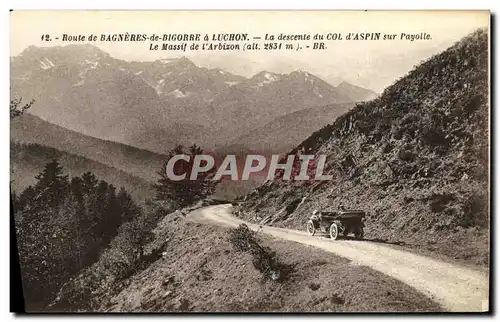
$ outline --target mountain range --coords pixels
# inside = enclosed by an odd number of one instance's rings
[[[210,69],[197,66],[187,58],[161,59],[150,62],[129,62],[116,59],[93,45],[69,45],[52,47],[29,47],[16,57],[11,57],[11,96],[16,97],[34,98],[36,103],[29,112],[46,121],[85,135],[109,141],[113,141],[159,153],[165,153],[176,144],[189,144],[196,143],[209,150],[231,144],[235,137],[244,136],[280,117],[302,110],[322,106],[368,100],[376,96],[374,92],[345,83],[335,87],[308,72],[298,71],[287,74],[279,74],[263,71],[250,78],[235,75],[218,68]],[[337,113],[325,110],[325,117]],[[269,137],[270,142],[277,138]]]
[[[11,121],[11,141],[22,144],[23,153],[42,153],[31,160],[30,169],[41,169],[42,165],[33,163],[45,161],[48,155],[60,155],[69,160],[76,157],[81,158],[77,172],[110,169],[120,180],[113,180],[113,176],[105,176],[112,184],[131,183],[131,179],[123,180],[122,172],[151,184],[155,182],[166,153],[177,144],[191,145],[195,143],[220,157],[236,152],[241,156],[250,153],[283,153],[354,106],[356,102],[372,99],[377,93],[344,82],[335,87],[306,71],[295,71],[288,74],[280,74],[263,71],[249,78],[233,74],[219,68],[211,69],[197,66],[187,58],[160,59],[149,62],[129,62],[116,59],[93,45],[69,45],[52,47],[29,47],[16,57],[11,57],[11,96],[15,98],[35,99],[35,103],[26,114]],[[217,190],[223,195],[240,194],[255,186],[255,182],[236,187],[235,183],[226,182]],[[28,167],[25,159],[14,157],[13,168],[20,169],[16,162],[21,162]],[[42,151],[37,145],[53,150]],[[14,177],[27,177],[18,173]]]

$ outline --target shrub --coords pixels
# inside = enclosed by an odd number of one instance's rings
[[[393,149],[393,147],[391,143],[389,142],[387,142],[382,145],[382,152],[385,154],[390,153]]]
[[[252,262],[253,266],[261,273],[263,274],[263,277],[274,281],[283,281],[287,279],[291,270],[290,266],[281,262],[277,256],[276,253],[269,249],[261,246],[253,231],[249,229],[246,224],[241,224],[236,228],[230,230],[228,239],[233,246],[237,251],[250,253],[253,257]]]
[[[488,199],[486,194],[474,194],[467,198],[462,207],[462,215],[459,219],[459,225],[463,227],[474,227],[472,226],[487,227],[489,220]]]
[[[288,215],[295,211],[299,204],[301,203],[302,199],[303,198],[296,198],[290,203],[286,206],[286,212]]]
[[[398,154],[399,159],[403,161],[410,162],[415,160],[415,155],[413,152],[403,148],[403,149],[400,150]]]

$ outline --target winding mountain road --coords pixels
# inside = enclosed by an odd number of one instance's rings
[[[342,240],[332,241],[328,239],[315,236],[310,236],[305,232],[268,226],[261,226],[245,222],[233,216],[231,204],[212,206],[198,209],[188,214],[188,219],[202,223],[214,224],[227,227],[236,227],[241,223],[245,223],[251,228],[274,237],[297,242],[306,245],[313,246],[349,259],[357,264],[366,266],[390,276],[413,287],[443,306],[445,310],[455,312],[483,312],[488,311],[489,285],[489,276],[485,273],[469,268],[444,262],[438,260],[368,241]]]

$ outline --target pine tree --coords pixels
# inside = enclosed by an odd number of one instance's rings
[[[178,145],[168,153],[168,157],[161,169],[158,173],[160,177],[156,185],[157,195],[157,199],[170,200],[175,202],[181,207],[192,204],[214,193],[217,183],[219,182],[211,180],[215,174],[215,169],[198,174],[197,180],[190,180],[190,175],[193,167],[195,155],[203,155],[203,150],[198,146],[194,144],[188,148],[188,153],[184,152],[184,148],[180,145]],[[168,162],[174,155],[185,154],[190,156],[189,161],[179,160],[175,163],[173,171],[176,175],[186,174],[185,179],[177,181],[172,180],[167,174],[167,166]]]
[[[36,176],[37,182],[34,187],[35,193],[36,195],[33,200],[35,206],[41,207],[43,209],[50,207],[56,210],[63,200],[69,186],[67,175],[63,175],[63,170],[58,161],[55,158],[53,161],[47,164],[41,173]]]
[[[82,190],[84,194],[88,195],[94,192],[96,188],[98,183],[98,179],[95,176],[95,175],[90,172],[87,172],[82,175]]]
[[[11,121],[12,119],[22,115],[28,109],[34,104],[34,100],[31,101],[23,106],[19,106],[21,105],[22,98],[18,98],[20,99],[12,99],[10,102],[10,117]]]
[[[21,193],[18,199],[18,206],[17,210],[23,210],[27,205],[31,204],[34,199],[36,195],[36,192],[34,188],[30,185]]]
[[[109,184],[106,194],[106,202],[103,215],[102,216],[101,223],[103,226],[102,233],[103,231],[103,242],[107,243],[117,234],[118,228],[121,223],[121,216],[122,218],[121,210],[119,206],[116,194],[116,188],[111,184]]]
[[[83,203],[84,194],[83,185],[84,184],[83,180],[79,177],[73,177],[70,182],[71,190],[72,194],[76,200],[80,203]]]
[[[130,195],[122,186],[117,195],[117,199],[119,210],[121,214],[121,222],[127,222],[133,220],[140,212],[140,208],[135,204]]]

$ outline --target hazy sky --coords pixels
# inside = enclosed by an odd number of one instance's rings
[[[489,26],[490,15],[488,11],[368,11],[194,11],[13,11],[11,15],[11,56],[17,55],[30,45],[43,46],[64,45],[63,41],[41,42],[41,34],[49,34],[54,38],[65,33],[71,35],[98,33],[145,33],[149,34],[186,33],[249,33],[251,37],[258,36],[264,38],[265,34],[342,33],[374,32],[397,34],[398,40],[390,41],[326,41],[327,50],[319,51],[306,50],[290,52],[286,51],[206,52],[173,52],[148,50],[150,42],[96,42],[92,43],[116,58],[127,60],[147,61],[163,58],[186,56],[199,65],[212,68],[218,67],[240,75],[251,76],[263,70],[284,73],[299,69],[311,72],[335,85],[342,79],[380,92],[423,60],[445,49],[475,29]],[[413,41],[399,40],[400,33],[423,33],[429,33],[433,39]]]

